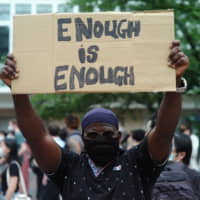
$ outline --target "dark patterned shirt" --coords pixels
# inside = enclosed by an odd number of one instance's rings
[[[78,155],[68,151],[63,151],[62,155],[62,159],[59,167],[56,173],[48,176],[58,185],[62,195],[63,200],[150,200],[152,188],[156,180],[164,166],[156,165],[151,159],[148,152],[147,139],[145,139],[141,144],[129,150],[130,151],[121,152],[118,156],[116,160],[102,171],[99,176],[95,176],[88,162],[88,158],[85,153]]]

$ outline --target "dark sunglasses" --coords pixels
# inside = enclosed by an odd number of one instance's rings
[[[119,132],[117,131],[111,131],[99,132],[101,133],[92,131],[90,132],[84,132],[85,139],[86,138],[91,139],[95,139],[99,136],[101,136],[109,138],[115,138],[119,137]]]

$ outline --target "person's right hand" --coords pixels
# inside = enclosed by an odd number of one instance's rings
[[[18,74],[19,72],[16,67],[16,61],[15,57],[11,54],[10,54],[6,56],[8,57],[7,58],[2,69],[0,69],[0,78],[4,83],[10,87],[11,87],[11,81],[18,78]]]

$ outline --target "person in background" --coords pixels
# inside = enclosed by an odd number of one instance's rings
[[[14,131],[15,136],[18,147],[18,155],[21,161],[22,165],[22,171],[24,178],[25,183],[27,191],[29,190],[29,172],[30,164],[29,162],[31,155],[30,156],[31,152],[30,149],[20,129],[16,120],[17,119],[12,119],[11,121],[10,119],[8,126],[8,130],[9,132],[13,132]]]
[[[15,139],[16,141],[15,132],[13,130],[9,130],[6,137],[10,139]]]
[[[191,168],[199,171],[200,169],[200,167],[198,163],[198,158],[199,144],[199,140],[198,136],[192,133],[192,129],[191,125],[187,124],[181,124],[179,130],[181,131],[179,132],[189,136],[191,138],[192,144],[192,152],[190,162],[190,166]]]
[[[142,129],[136,129],[132,130],[130,135],[128,139],[128,142],[127,149],[129,149],[141,143],[143,140],[145,136],[145,131]]]
[[[42,186],[41,193],[39,199],[40,200],[58,200],[60,199],[59,195],[60,195],[59,191],[56,185],[44,174],[43,175],[42,182]],[[59,132],[60,130],[58,126],[54,125],[49,125],[48,128],[50,134],[53,138],[55,142],[59,145],[60,148],[64,148],[65,144],[61,138],[59,136]]]
[[[5,200],[10,200],[14,197],[15,193],[17,193],[19,189],[19,170],[17,165],[16,162],[19,163],[18,150],[16,140],[12,139],[6,139],[1,143],[0,148],[0,156],[4,158],[4,164],[8,165],[7,166],[1,176],[1,182],[3,195]],[[10,177],[8,181],[7,172],[8,174],[7,170],[9,170]]]
[[[172,151],[170,155],[170,160],[177,161],[175,162],[180,162],[189,167],[191,159],[192,149],[192,143],[191,138],[187,135],[185,135],[181,133],[182,134],[176,135],[175,134],[172,147]]]
[[[39,165],[58,186],[62,195],[63,200],[78,200],[82,199],[86,200],[101,199],[108,200],[112,199],[129,200],[135,199],[139,200],[143,199],[150,200],[153,186],[157,178],[165,165],[168,158],[173,137],[181,112],[181,94],[186,88],[186,82],[182,77],[189,65],[189,61],[186,55],[182,52],[179,41],[173,41],[169,49],[169,55],[168,59],[169,67],[173,68],[176,74],[177,88],[177,92],[168,92],[164,95],[157,117],[157,123],[155,128],[149,133],[144,141],[136,147],[128,151],[120,151],[119,146],[120,135],[119,132],[119,121],[116,115],[110,110],[102,108],[94,109],[86,113],[81,123],[82,131],[82,136],[85,147],[85,153],[80,155],[60,148],[49,134],[49,132],[44,125],[42,121],[34,110],[27,94],[13,96],[16,114],[21,130],[26,138]],[[16,58],[12,55],[8,55],[5,64],[0,73],[0,78],[9,86],[11,86],[11,80],[15,80],[19,77],[19,73],[16,67],[17,63]]]
[[[42,181],[44,173],[43,172],[39,167],[35,159],[34,158],[33,156],[30,160],[30,162],[31,168],[36,177],[36,199],[39,200],[43,200],[39,197],[42,197],[42,191],[43,193],[42,188],[43,190]]]
[[[48,128],[49,132],[57,144],[62,148],[64,148],[65,144],[65,142],[61,139],[59,135],[60,129],[57,125],[52,125],[48,126]]]
[[[7,167],[7,165],[5,161],[5,157],[4,157],[2,152],[0,152],[0,178],[1,176],[1,175]],[[0,147],[3,142],[4,144],[5,138],[6,140],[7,132],[6,131],[0,130]],[[2,194],[1,185],[0,187],[0,191]],[[4,197],[1,198],[0,196],[0,200]]]
[[[19,148],[19,152],[22,152],[18,154],[20,155],[21,153],[22,155],[25,148],[23,145],[24,145],[25,139],[22,134],[22,133],[19,128],[17,121],[14,119],[13,119],[9,121],[8,128],[9,133],[10,131],[14,131],[15,136],[17,144]]]
[[[66,129],[64,128],[65,129],[60,129],[59,133],[59,137],[63,140],[62,141],[66,143],[66,139],[68,134],[67,133]]]
[[[172,147],[172,151],[170,155],[170,160],[165,167],[165,168],[158,179],[155,185],[153,193],[153,200],[163,199],[168,200],[172,200],[170,199],[177,200],[181,199],[194,200],[200,200],[200,172],[197,171],[190,168],[189,167],[192,151],[192,143],[191,138],[187,135],[181,133],[174,136],[173,144]]]
[[[6,136],[7,136],[7,132],[2,130],[0,130],[0,143],[5,140]]]
[[[77,115],[70,113],[72,114],[67,114],[65,118],[66,130],[68,135],[66,141],[66,149],[70,149],[69,150],[79,154],[83,151],[84,147],[82,139],[80,129],[79,131],[79,126],[80,122],[79,121],[79,117]]]

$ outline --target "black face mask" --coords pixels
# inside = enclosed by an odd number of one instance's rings
[[[97,137],[99,138],[93,139],[87,139],[83,138],[84,143],[86,152],[95,164],[102,167],[104,166],[111,161],[115,159],[119,150],[119,147],[118,138],[112,139],[114,138],[108,138],[101,136]]]

